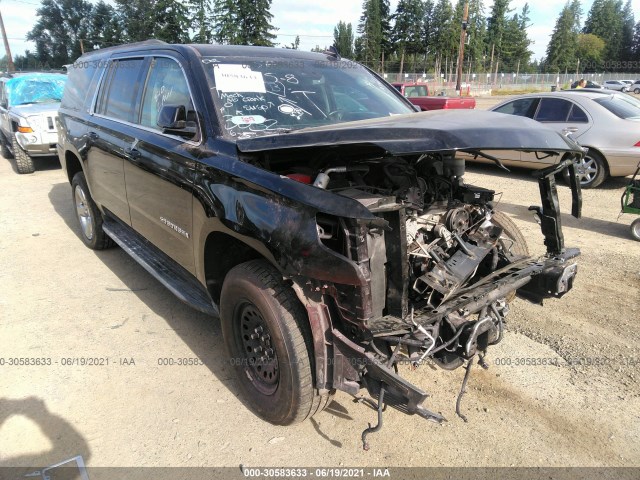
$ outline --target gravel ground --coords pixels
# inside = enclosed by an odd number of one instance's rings
[[[441,426],[391,410],[386,412],[384,429],[370,438],[372,450],[363,452],[359,432],[375,420],[375,412],[340,392],[328,409],[309,422],[286,428],[264,424],[243,405],[231,369],[225,361],[219,323],[185,306],[118,248],[96,253],[84,247],[79,237],[68,184],[56,161],[39,160],[36,174],[18,177],[9,161],[0,159],[0,358],[6,359],[0,370],[0,466],[48,465],[81,454],[89,466],[411,466],[640,466],[640,332],[640,244],[629,237],[630,215],[616,221],[624,179],[611,180],[598,190],[584,191],[584,219],[563,216],[566,244],[582,249],[575,288],[564,299],[548,301],[543,308],[518,299],[513,302],[504,341],[488,353],[489,370],[474,367],[462,407],[469,423],[455,416],[455,399],[465,371],[447,372],[426,367],[401,373],[431,394],[426,406],[450,420]],[[470,166],[466,181],[502,192],[499,208],[511,216],[523,232],[533,253],[543,254],[542,235],[527,207],[539,203],[537,184],[527,170],[505,174],[491,166]],[[51,358],[51,365],[9,366],[7,358]],[[102,358],[103,366],[64,365],[68,358]],[[202,365],[160,366],[164,358],[194,358]],[[570,190],[560,186],[560,196],[565,212],[570,204]]]

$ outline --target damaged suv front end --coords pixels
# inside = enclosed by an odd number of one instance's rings
[[[380,428],[383,404],[441,423],[445,417],[424,406],[427,393],[398,374],[399,362],[409,362],[416,367],[428,361],[450,371],[467,363],[467,375],[476,356],[481,364],[488,348],[502,340],[510,302],[516,295],[541,305],[546,298],[560,298],[573,287],[579,250],[564,247],[555,175],[568,168],[573,201],[571,214],[580,217],[581,193],[573,163],[584,155],[582,148],[570,139],[525,118],[478,111],[453,111],[410,113],[411,107],[378,77],[362,68],[347,79],[318,67],[286,69],[276,62],[216,58],[202,62],[209,67],[211,87],[226,135],[236,144],[243,166],[235,165],[232,174],[250,182],[250,189],[269,197],[245,203],[239,211],[237,195],[223,203],[223,211],[234,210],[244,225],[235,230],[248,232],[265,244],[280,272],[290,283],[307,314],[311,329],[314,384],[320,395],[339,390],[355,395],[364,387],[374,400],[380,417],[378,426],[363,431],[365,449],[367,434]],[[464,154],[483,156],[501,164],[491,151],[516,150],[563,156],[561,163],[538,173],[542,204],[530,207],[538,217],[548,253],[540,258],[530,257],[524,238],[510,219],[494,209],[495,191],[464,183]],[[228,79],[242,77],[246,90],[233,91]],[[357,88],[350,89],[349,81],[375,92],[368,98]],[[271,358],[249,355],[249,361],[268,363]],[[376,114],[374,104],[386,112]]]

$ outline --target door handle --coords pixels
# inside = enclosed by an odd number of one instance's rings
[[[126,153],[124,154],[134,160],[140,157],[141,155],[140,151],[134,148],[125,148],[124,152]]]
[[[95,132],[92,131],[88,133],[89,138],[94,141],[99,139],[99,135]]]

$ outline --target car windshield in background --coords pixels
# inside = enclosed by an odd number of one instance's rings
[[[38,103],[51,103],[60,102],[63,92],[67,76],[58,74],[43,74],[38,76],[28,75],[13,78],[7,82],[7,89],[9,105],[14,106]]]
[[[226,134],[237,137],[268,135],[304,128],[415,112],[388,85],[354,62],[348,61],[316,61],[292,59],[275,60],[253,59],[253,60],[217,57],[213,59],[203,59],[213,92]]]
[[[640,120],[640,101],[628,95],[613,95],[615,96],[594,99],[594,101],[601,105],[608,110],[617,116],[623,119],[627,119]]]

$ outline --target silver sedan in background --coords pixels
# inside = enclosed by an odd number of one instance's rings
[[[603,86],[607,89],[619,91],[624,92],[628,92],[629,90],[629,84],[623,81],[617,80],[608,80],[604,82]]]
[[[603,90],[578,89],[547,93],[540,93],[517,96],[501,103],[490,109],[495,112],[529,117],[545,124],[563,134],[571,134],[576,141],[588,150],[578,169],[582,186],[588,188],[599,186],[608,176],[625,176],[633,174],[640,160],[640,100],[627,94]],[[506,165],[518,166],[536,169],[541,169],[557,163],[562,159],[558,156],[542,156],[531,153],[506,151],[499,155]]]

